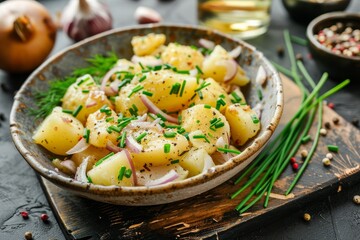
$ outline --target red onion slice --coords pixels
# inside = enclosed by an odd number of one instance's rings
[[[109,140],[108,140],[106,145],[106,149],[110,150],[109,151],[117,153],[118,152],[122,151],[123,149],[119,147],[114,144]]]
[[[132,62],[137,64],[140,63],[144,65],[144,66],[148,66],[152,67],[162,65],[163,63],[161,59],[158,59],[154,57],[153,58],[149,57],[141,57],[134,55],[133,55],[131,59]]]
[[[85,108],[89,108],[94,106],[98,104],[97,103],[95,100],[90,100],[92,101],[87,101],[85,106],[87,107]]]
[[[75,174],[76,170],[76,166],[74,162],[71,160],[63,160],[65,161],[61,161],[60,164],[72,173]]]
[[[128,160],[130,167],[132,171],[132,173],[133,185],[136,186],[137,184],[137,179],[136,170],[134,164],[132,160],[131,154],[125,149],[122,151],[124,151]]]
[[[204,164],[202,172],[203,173],[207,172],[210,168],[215,166],[215,165],[212,159],[209,155],[206,155],[204,159]]]
[[[153,180],[149,180],[149,181],[145,183],[145,186],[154,186],[164,184],[171,182],[175,180],[179,177],[179,174],[173,169],[168,172],[168,173],[161,177],[157,179]]]
[[[263,110],[263,104],[261,103],[257,103],[252,109],[257,115],[259,119],[261,119],[261,115]]]
[[[145,106],[148,108],[149,112],[153,113],[154,114],[161,114],[167,121],[178,124],[179,123],[177,118],[171,116],[165,113],[161,110],[145,95],[141,94],[140,97],[140,98]]]
[[[126,148],[130,150],[131,152],[138,153],[142,151],[143,150],[142,145],[140,145],[129,133],[126,137]]]
[[[242,51],[242,47],[240,46],[238,46],[229,52],[228,53],[231,57],[235,59],[236,57],[237,59],[238,55],[239,57]]]
[[[79,166],[76,171],[74,179],[78,181],[87,183],[88,182],[87,173],[86,175],[87,166],[89,162],[90,157],[86,157],[83,161]]]
[[[226,60],[224,63],[225,68],[226,66],[226,73],[224,77],[224,82],[226,82],[232,80],[236,75],[238,66],[236,62],[232,59],[230,60]]]
[[[107,95],[110,94],[116,94],[117,92],[116,90],[114,93],[113,89],[109,88],[106,87],[107,83],[112,75],[117,72],[125,70],[123,66],[116,66],[108,71],[104,76],[101,83],[101,90],[105,92]]]
[[[70,155],[81,152],[87,149],[87,148],[91,145],[87,143],[85,138],[82,138],[75,146],[66,152],[67,155]]]
[[[256,78],[256,83],[260,84],[258,85],[262,85],[266,82],[267,78],[266,72],[263,66],[260,66],[257,73]]]
[[[212,41],[202,38],[200,40],[199,38],[199,43],[202,47],[212,50],[215,48],[215,43]]]

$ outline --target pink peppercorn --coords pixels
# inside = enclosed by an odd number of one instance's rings
[[[43,222],[46,222],[48,219],[49,218],[47,214],[41,214],[41,216],[40,217]]]
[[[23,218],[24,219],[28,219],[29,216],[27,211],[24,211],[20,212],[20,213]]]
[[[290,160],[291,164],[297,163],[296,162],[296,158],[295,157],[291,157]]]
[[[332,109],[334,109],[335,106],[334,103],[330,103],[332,102],[328,103],[328,107]]]
[[[293,165],[292,163],[292,167],[294,171],[298,170],[299,166],[298,163],[294,163]]]

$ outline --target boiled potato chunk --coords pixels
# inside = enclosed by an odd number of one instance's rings
[[[201,67],[204,60],[204,57],[201,52],[188,46],[186,46],[174,43],[170,43],[162,53],[161,58],[163,62],[171,65],[175,67],[179,70],[189,70],[193,69],[197,66]]]
[[[192,134],[190,140],[192,141],[199,140],[201,141],[197,141],[197,147],[201,147],[199,145],[201,142],[202,144],[201,148],[205,149],[208,154],[212,154],[217,149],[215,145],[217,141],[220,137],[227,138],[227,136],[230,136],[230,129],[229,124],[224,115],[220,113],[217,109],[213,108],[206,108],[204,104],[199,104],[185,110],[181,111],[182,121],[182,126],[186,131],[190,133],[199,130],[203,133],[201,134]],[[201,138],[202,135],[207,138]],[[213,123],[216,121],[216,124]]]
[[[220,97],[223,98],[226,104],[225,106],[220,105],[220,111],[222,112],[225,110],[226,106],[231,104],[231,102],[230,98],[226,92],[220,84],[214,80],[210,78],[208,78],[201,83],[204,84],[211,84],[201,90],[201,94],[198,93],[194,99],[195,100],[193,100],[196,105],[199,104],[207,104],[214,108],[216,108],[217,102]]]
[[[166,36],[163,34],[157,34],[151,33],[145,36],[136,36],[132,38],[131,43],[132,44],[135,55],[142,56],[149,55],[153,52],[157,50],[157,48],[158,48],[164,44],[166,40]]]
[[[55,107],[50,115],[49,114],[36,130],[33,136],[35,143],[39,144],[51,152],[60,155],[67,155],[66,152],[76,145],[83,134],[84,128],[81,122],[77,119],[71,115],[63,112],[61,107]]]
[[[116,112],[121,113],[125,116],[128,117],[132,115],[131,111],[133,111],[129,109],[134,109],[134,105],[135,107],[135,112],[136,110],[138,115],[142,115],[145,114],[148,110],[139,97],[141,93],[141,91],[131,94],[133,89],[137,86],[141,86],[140,85],[128,84],[120,89],[119,94],[115,99],[115,106]]]
[[[204,60],[202,70],[204,73],[204,77],[209,77],[219,82],[224,82],[225,77],[228,71],[230,71],[228,65],[234,63],[228,61],[233,61],[232,57],[228,53],[224,48],[219,45],[217,45],[214,49],[212,53]],[[229,80],[229,83],[238,85],[243,86],[247,84],[250,80],[246,76],[244,70],[236,63],[236,71],[233,78]]]
[[[101,109],[89,115],[86,125],[86,128],[90,130],[89,143],[94,146],[102,148],[106,147],[108,141],[110,141],[114,144],[117,145],[117,138],[119,135],[119,133],[115,131],[108,131],[109,126],[116,126],[118,117],[114,111],[109,108],[107,108],[109,112],[101,112]],[[109,121],[106,119],[113,119]]]
[[[67,90],[62,100],[62,105],[63,109],[71,110],[73,111],[77,109],[81,105],[82,107],[80,111],[77,115],[76,118],[80,120],[85,125],[87,118],[89,114],[94,112],[106,104],[110,106],[111,104],[103,91],[100,91],[99,86],[97,86],[94,80],[91,76],[87,74],[77,79],[75,83],[70,86]]]
[[[147,129],[146,132],[147,134],[140,142],[142,149],[139,153],[131,152],[134,164],[135,164],[136,168],[141,168],[145,166],[158,166],[170,164],[172,160],[178,160],[183,153],[188,150],[189,144],[187,140],[184,136],[180,134],[176,134],[174,138],[166,138],[163,133],[155,129]],[[135,132],[129,133],[135,138],[144,132],[142,129]],[[170,147],[169,152],[165,152],[165,145],[169,143]]]
[[[108,185],[127,186],[134,186],[134,178],[133,174],[131,165],[125,151],[121,151],[113,155],[106,159],[101,163],[97,166],[96,166],[87,173],[87,176],[91,178],[91,181],[95,184],[103,185],[110,186]],[[124,166],[126,170],[131,171],[131,177],[122,176],[122,179],[119,179],[119,175],[120,171]]]
[[[174,163],[176,164],[170,164],[161,166],[153,167],[142,168],[136,172],[138,185],[147,185],[153,181],[162,177],[172,170],[174,170],[180,176],[176,179],[172,181],[179,181],[187,178],[189,172],[181,167],[178,163]]]
[[[172,112],[181,110],[185,108],[189,105],[191,98],[193,97],[198,86],[196,78],[189,75],[181,74],[176,73],[170,70],[163,70],[159,71],[153,71],[148,73],[146,80],[142,81],[145,90],[154,94],[149,99],[159,108],[168,112]],[[170,94],[172,89],[174,85],[177,85],[179,88],[177,93]]]
[[[89,171],[93,166],[96,162],[111,152],[105,148],[98,148],[91,145],[87,148],[87,149],[81,152],[73,154],[71,157],[71,159],[78,167],[87,157],[89,160],[87,167],[87,171]]]
[[[230,125],[231,131],[231,138],[235,143],[235,144],[240,146],[245,144],[249,139],[253,137],[259,132],[261,125],[259,120],[255,112],[247,105],[234,104],[229,106],[228,106],[225,112],[226,119],[227,119]]]
[[[213,166],[215,165],[212,160],[208,153],[203,149],[198,149],[194,148],[185,154],[184,154],[180,161],[180,165],[189,172],[189,177],[191,177],[199,174],[203,172],[205,159],[207,158],[207,161],[211,161]]]

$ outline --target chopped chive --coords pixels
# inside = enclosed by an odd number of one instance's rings
[[[147,134],[148,133],[144,132],[141,134],[137,137],[136,136],[136,140],[137,142],[141,142],[141,141]]]
[[[224,99],[226,97],[224,96],[226,95],[223,94],[219,95],[219,97],[220,98]]]
[[[186,81],[185,79],[182,83],[180,92],[180,96],[181,98],[185,89]]]
[[[241,151],[233,149],[225,148],[217,148],[217,150],[221,152],[228,153],[240,154],[241,152]]]
[[[339,148],[338,146],[334,145],[327,145],[328,150],[332,152],[338,152]]]
[[[112,152],[110,153],[96,162],[95,165],[96,166],[100,165],[102,162],[115,154],[116,153]]]
[[[193,101],[191,104],[190,103],[188,107],[190,108],[194,106],[195,104]]]
[[[164,144],[164,153],[169,153],[170,151],[170,147],[172,146],[168,143]]]
[[[216,118],[212,118],[214,119],[210,120],[211,125],[212,124],[218,121],[218,119]]]
[[[260,122],[260,121],[256,115],[251,115],[252,120],[254,124],[256,124]]]
[[[174,132],[164,132],[164,137],[167,138],[174,138],[176,135],[176,133]]]
[[[174,164],[179,163],[179,159],[175,160],[173,160],[169,163]]]
[[[126,142],[126,132],[124,131],[121,136],[120,143],[119,142],[119,147],[124,148],[126,145],[125,140]]]
[[[119,90],[127,84],[130,83],[131,79],[125,79],[121,81],[118,87],[118,91]]]
[[[235,91],[231,93],[231,94],[234,99],[234,102],[232,98],[232,101],[234,103],[240,103],[242,99],[242,98],[238,96],[236,92]]]
[[[150,96],[153,96],[153,93],[147,91],[143,91],[142,94],[152,97]]]
[[[196,92],[198,93],[200,99],[202,100],[203,99],[203,95],[201,91]]]
[[[79,86],[85,82],[91,79],[88,77],[85,78],[80,80],[80,81],[77,85]]]
[[[156,116],[161,119],[161,120],[166,121],[166,118],[162,115],[159,113],[157,113]]]
[[[165,70],[172,69],[172,66],[169,64],[165,64],[163,65]]]
[[[211,106],[207,104],[206,105],[205,103],[204,108],[211,109]]]
[[[114,131],[118,133],[120,133],[121,129],[119,127],[112,125],[108,127],[107,130],[110,134],[113,130]]]
[[[292,42],[299,45],[306,46],[307,46],[307,40],[297,36],[293,35],[291,35],[290,38],[291,38],[291,42]]]
[[[222,106],[225,106],[226,104],[226,102],[221,98],[220,97],[217,101],[216,105],[216,109],[219,110],[220,110],[221,105]]]
[[[93,183],[91,177],[87,176],[87,179],[89,183]]]
[[[196,139],[203,139],[207,142],[210,143],[210,142],[205,135],[193,135],[193,138]]]
[[[180,125],[182,122],[182,115],[178,115],[178,121]]]
[[[184,128],[180,128],[176,131],[180,134],[183,134],[186,130]]]
[[[258,97],[260,101],[263,99],[263,95],[261,89],[257,89],[257,91]]]
[[[86,128],[84,128],[84,132],[83,137],[86,141],[86,143],[89,143],[90,130]]]
[[[75,110],[72,115],[75,117],[77,116],[83,107],[82,105],[79,105]]]
[[[172,129],[178,129],[182,127],[178,125],[177,125],[167,125],[164,127]]]
[[[89,93],[91,91],[87,89],[84,89],[83,91],[82,89],[82,93]]]
[[[196,77],[196,83],[199,84],[200,80],[200,76],[198,74]]]
[[[67,113],[72,115],[73,113],[73,111],[72,110],[64,109],[63,108],[62,112]]]
[[[190,71],[188,70],[179,70],[175,69],[177,70],[174,69],[175,72],[179,74],[190,74]]]
[[[135,93],[143,89],[144,87],[140,85],[137,85],[137,86],[133,88],[131,92],[128,96],[129,97],[130,97]]]
[[[209,82],[204,82],[206,81],[202,82],[200,86],[196,89],[195,88],[195,92],[199,91],[205,88],[210,85],[212,84]]]
[[[118,178],[118,179],[120,182],[123,178],[126,168],[125,166],[122,166],[119,171]]]
[[[141,62],[139,62],[139,64],[142,70],[143,69],[144,71],[145,68]]]
[[[130,169],[126,169],[124,175],[126,178],[130,178],[132,174],[132,170]]]
[[[162,69],[162,65],[158,65],[153,67],[153,71],[158,71]]]
[[[215,124],[215,128],[220,128],[224,126],[225,125],[224,122],[220,122]]]
[[[108,117],[107,119],[106,117],[106,122],[109,122],[114,120],[114,117]]]
[[[311,140],[311,136],[309,135],[304,136],[301,140],[301,144],[302,142],[303,144],[309,142]]]
[[[201,74],[204,74],[200,67],[197,65],[196,66],[197,71]]]
[[[172,94],[176,94],[176,96],[179,92],[181,85],[180,83],[177,83],[173,84],[173,85],[170,91],[170,96]]]
[[[148,76],[144,75],[139,79],[139,82],[143,82],[147,77]]]

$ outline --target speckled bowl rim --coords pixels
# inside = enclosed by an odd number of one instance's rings
[[[282,81],[278,73],[269,61],[265,58],[261,52],[257,51],[255,47],[241,40],[239,40],[215,30],[197,26],[176,24],[150,24],[144,25],[113,29],[89,38],[74,44],[66,48],[49,58],[30,75],[16,94],[10,117],[10,124],[11,134],[16,147],[21,154],[32,168],[42,176],[58,185],[68,189],[88,193],[92,192],[98,195],[135,196],[143,196],[162,193],[195,186],[202,184],[223,174],[236,167],[257,152],[261,150],[265,145],[272,135],[280,121],[283,109],[283,88]],[[44,167],[36,159],[25,147],[22,143],[17,123],[16,118],[16,111],[20,106],[19,98],[24,91],[28,83],[43,70],[49,64],[54,60],[62,56],[68,51],[78,48],[93,41],[115,33],[124,32],[135,29],[155,29],[158,28],[181,28],[185,30],[195,29],[217,35],[245,46],[258,54],[260,58],[264,61],[264,65],[269,69],[273,78],[276,91],[276,101],[275,112],[268,126],[261,126],[267,130],[255,138],[252,144],[245,149],[242,153],[223,164],[214,166],[213,171],[209,171],[187,179],[162,185],[148,187],[142,186],[131,187],[111,186],[106,186],[84,183],[62,175],[57,172]]]
[[[339,22],[345,22],[343,21],[350,17],[353,18],[357,18],[359,23],[360,23],[360,13],[350,12],[339,11],[337,12],[332,12],[323,14],[317,17],[311,21],[307,27],[306,34],[307,38],[311,43],[317,50],[328,54],[334,57],[341,59],[345,59],[351,61],[357,62],[360,61],[360,57],[350,57],[340,54],[336,54],[331,51],[322,45],[315,39],[314,34],[314,29],[316,25],[320,24],[325,21],[327,21],[333,19],[339,19]]]

